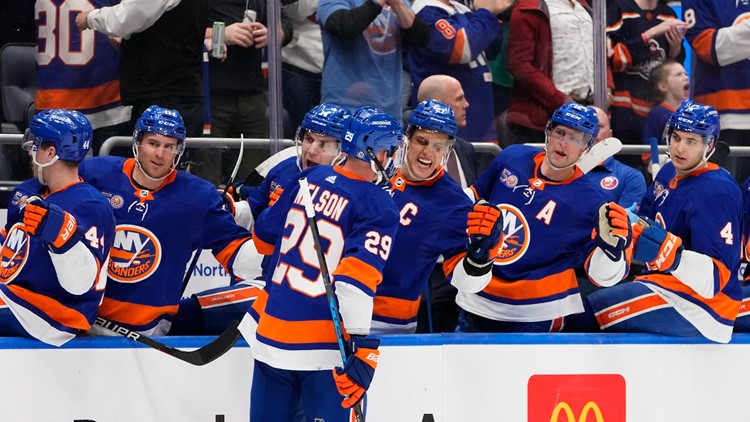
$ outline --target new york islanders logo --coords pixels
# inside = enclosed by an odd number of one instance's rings
[[[517,261],[524,255],[528,248],[530,241],[530,234],[528,222],[521,211],[513,205],[505,204],[499,204],[503,217],[503,230],[504,234],[503,247],[499,254],[499,257],[495,260],[496,265],[506,265]]]
[[[135,283],[144,280],[156,271],[161,261],[161,246],[157,237],[150,231],[142,227],[131,225],[118,225],[116,229],[108,267],[108,276],[117,281],[124,283]]]
[[[29,251],[29,236],[26,232],[22,230],[23,224],[17,223],[9,231],[0,251],[0,282],[7,283],[11,281],[19,274],[26,263]]]
[[[619,184],[619,181],[617,177],[613,176],[608,176],[604,178],[600,181],[600,185],[603,189],[608,190],[612,190],[616,188]]]

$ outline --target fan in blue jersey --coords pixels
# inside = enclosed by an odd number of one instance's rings
[[[29,150],[35,177],[17,186],[12,193],[6,226],[2,231],[2,247],[0,264],[0,335],[32,337],[51,345],[60,346],[82,332],[89,330],[94,322],[107,279],[104,270],[114,237],[115,223],[111,208],[99,192],[78,178],[78,166],[90,149],[92,140],[92,127],[84,115],[76,111],[53,109],[38,113],[32,120],[24,136],[24,148]]]
[[[417,316],[421,295],[427,284],[428,278],[440,256],[444,257],[444,272],[449,276],[454,266],[465,255],[467,238],[467,216],[472,210],[473,204],[460,187],[447,173],[444,168],[449,155],[453,152],[457,124],[450,106],[434,100],[427,100],[418,104],[409,117],[406,135],[404,164],[398,173],[391,179],[390,190],[401,216],[398,234],[392,246],[392,253],[383,271],[383,280],[375,297],[372,330],[376,333],[414,333],[417,325]],[[503,222],[499,221],[496,232],[499,236]]]
[[[605,331],[661,333],[678,336],[702,336],[712,341],[725,343],[729,341],[740,304],[741,295],[737,274],[740,256],[740,217],[742,213],[742,202],[740,189],[730,174],[709,161],[719,134],[719,116],[714,108],[687,100],[671,115],[665,131],[665,137],[671,161],[661,169],[642,202],[639,211],[641,218],[633,229],[633,259],[644,263],[646,269],[636,276],[634,281],[598,291],[587,297],[587,310],[595,327]]]
[[[331,165],[340,153],[340,142],[344,128],[344,122],[351,114],[346,108],[330,103],[323,103],[310,110],[305,116],[295,135],[296,157],[285,150],[278,153],[268,160],[281,160],[269,170],[258,187],[245,185],[239,188],[240,195],[248,200],[233,202],[235,221],[242,226],[251,230],[255,218],[278,199],[285,187],[295,184],[300,171],[318,165]],[[178,315],[170,333],[183,335],[190,334],[220,334],[233,319],[241,320],[264,284],[261,274],[267,271],[269,258],[259,254],[252,248],[253,252],[245,255],[244,266],[251,266],[257,268],[253,278],[244,280],[232,285],[203,291],[181,301]]]
[[[396,119],[372,107],[363,107],[355,111],[345,124],[341,141],[343,162],[334,166],[316,166],[299,173],[309,181],[323,250],[331,276],[346,339],[347,364],[342,368],[342,359],[311,231],[306,218],[297,182],[288,186],[274,205],[262,212],[253,228],[253,239],[259,252],[271,256],[272,265],[263,290],[240,327],[252,348],[255,361],[251,394],[250,421],[292,421],[301,399],[307,420],[351,421],[351,409],[364,395],[372,380],[377,362],[379,340],[369,337],[375,294],[398,227],[398,210],[386,190],[373,184],[382,180],[389,161],[403,139],[401,126]]]
[[[230,213],[223,209],[222,197],[210,183],[193,175],[175,169],[185,148],[186,131],[182,118],[177,111],[153,105],[145,110],[139,118],[134,130],[132,147],[135,158],[109,157],[96,157],[83,162],[79,170],[81,177],[103,193],[114,211],[117,224],[108,270],[109,279],[105,296],[100,307],[100,315],[132,330],[149,335],[166,334],[177,311],[182,289],[182,282],[186,267],[194,251],[199,249],[210,250],[231,276],[245,278],[253,272],[244,258],[250,251],[250,232],[236,225]]]
[[[546,127],[546,142],[544,152],[530,146],[516,145],[505,148],[472,186],[476,198],[483,198],[498,205],[502,212],[503,244],[499,256],[470,265],[457,265],[451,282],[459,291],[455,301],[462,309],[459,318],[459,330],[487,332],[530,331],[560,331],[564,325],[565,317],[584,311],[574,268],[584,266],[590,278],[599,285],[611,285],[619,281],[627,274],[628,264],[624,251],[630,240],[625,210],[613,203],[605,203],[606,197],[586,180],[576,164],[582,155],[592,144],[598,133],[598,122],[594,110],[570,101],[554,112]],[[592,231],[595,227],[597,232],[592,241]]]
[[[750,260],[750,177],[745,182],[742,190],[744,215],[742,221],[742,252],[743,262],[745,266],[740,276],[742,287],[742,302],[735,323],[735,332],[750,332],[750,264],[747,264]]]

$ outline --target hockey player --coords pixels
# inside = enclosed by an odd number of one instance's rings
[[[703,336],[715,342],[729,343],[741,296],[737,274],[740,256],[740,219],[742,212],[741,191],[729,173],[708,161],[720,133],[719,116],[715,108],[687,100],[670,117],[665,133],[665,139],[671,159],[659,172],[641,204],[638,214],[643,218],[633,229],[633,259],[645,263],[645,270],[636,276],[634,281],[598,291],[587,297],[587,307],[600,330],[622,332],[650,332],[681,336]]]
[[[32,120],[24,136],[24,147],[29,149],[35,178],[24,182],[14,189],[8,211],[7,223],[3,231],[2,260],[0,277],[0,335],[32,337],[51,345],[60,346],[74,337],[77,333],[89,330],[94,322],[107,280],[104,271],[114,236],[115,222],[111,207],[98,191],[78,178],[78,164],[84,159],[92,144],[92,127],[84,115],[76,111],[53,109],[38,113]]]
[[[194,250],[208,248],[231,275],[243,278],[249,275],[250,271],[242,257],[249,249],[250,233],[236,224],[229,213],[223,209],[222,197],[211,184],[197,177],[175,169],[185,148],[186,131],[180,114],[174,110],[152,105],[146,109],[137,121],[133,136],[133,158],[109,157],[96,157],[85,161],[79,169],[81,177],[101,191],[111,204],[118,224],[108,269],[109,280],[104,299],[100,307],[100,315],[132,330],[149,335],[162,335],[168,333],[173,317],[177,312],[182,288],[183,274]]]
[[[452,268],[465,251],[467,216],[472,210],[472,202],[457,183],[446,172],[443,166],[452,150],[456,132],[456,121],[450,106],[437,101],[427,100],[418,104],[409,117],[406,133],[404,165],[391,181],[390,190],[401,216],[398,234],[392,247],[392,253],[383,272],[383,282],[379,285],[374,304],[372,333],[415,333],[418,307],[429,276],[441,254],[445,259],[443,268]]]
[[[296,156],[290,156],[271,168],[260,185],[256,187],[246,186],[239,187],[240,195],[248,199],[236,202],[229,198],[236,222],[250,230],[256,217],[278,199],[284,188],[297,183],[298,174],[304,169],[321,164],[330,165],[339,154],[344,122],[351,115],[347,109],[330,103],[323,103],[310,110],[305,116],[295,135]],[[188,298],[181,300],[180,307],[170,334],[181,335],[194,334],[219,334],[234,319],[241,320],[265,283],[259,271],[267,271],[269,257],[264,258],[256,252],[247,254],[253,256],[253,260],[246,261],[245,265],[257,266],[255,276],[232,285],[215,288],[197,293]],[[280,155],[289,153],[281,150]]]
[[[522,145],[515,145],[505,148],[472,186],[475,196],[497,204],[502,211],[504,246],[499,256],[469,257],[455,268],[452,281],[459,291],[455,302],[462,308],[459,318],[459,330],[487,332],[532,331],[552,332],[561,330],[566,316],[584,311],[574,269],[584,264],[590,278],[599,285],[611,285],[621,280],[627,273],[628,267],[624,251],[629,240],[626,211],[615,204],[602,204],[606,199],[601,192],[584,179],[576,164],[581,156],[592,144],[598,133],[598,123],[594,110],[570,101],[554,112],[546,127],[545,151]],[[592,231],[598,219],[599,227],[592,242]],[[596,218],[601,203],[603,218]],[[621,219],[608,217],[618,212]]]
[[[401,144],[402,130],[396,119],[372,107],[361,107],[346,121],[342,144],[343,164],[333,166],[317,166],[300,173],[309,181],[322,243],[345,331],[347,364],[340,368],[342,360],[312,236],[300,198],[299,185],[290,185],[275,204],[260,215],[254,227],[254,241],[260,253],[271,254],[274,264],[264,289],[240,327],[252,348],[255,361],[251,394],[250,421],[292,421],[301,397],[307,420],[349,421],[351,409],[363,396],[370,384],[377,364],[379,340],[368,337],[375,293],[398,226],[398,210],[386,191],[374,184],[388,181],[381,168],[388,168],[392,153]]]

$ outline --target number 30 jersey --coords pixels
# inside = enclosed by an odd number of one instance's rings
[[[297,370],[321,370],[341,366],[341,358],[312,233],[305,214],[299,184],[295,183],[285,190],[276,204],[263,212],[255,224],[253,238],[259,252],[271,256],[271,265],[265,287],[250,311],[257,324],[256,334],[249,339],[255,359],[280,369]],[[375,293],[398,226],[398,210],[387,192],[340,167],[317,166],[299,174],[308,179],[323,251],[331,277],[345,331],[349,334],[365,335],[369,333]]]

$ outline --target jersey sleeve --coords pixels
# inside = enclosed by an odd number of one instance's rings
[[[234,262],[241,247],[247,242],[251,240],[250,232],[236,224],[231,214],[223,208],[223,201],[220,193],[211,187],[201,191],[195,194],[201,197],[205,204],[205,212],[199,226],[198,244],[194,245],[193,249],[210,249],[217,260],[221,264],[233,275],[237,275],[233,269]]]
[[[435,55],[436,59],[446,63],[455,64],[465,64],[477,59],[502,33],[502,24],[493,14],[484,8],[471,13],[451,15],[442,8],[428,6],[416,13],[430,28],[430,40],[426,48]]]
[[[470,188],[474,192],[476,199],[488,199],[492,193],[492,189],[498,177],[501,164],[502,151],[493,161],[487,169],[481,174]]]
[[[717,32],[722,26],[719,20],[720,13],[717,9],[718,5],[712,1],[705,1],[685,0],[682,4],[685,21],[688,23],[688,28],[685,34],[686,39],[692,47],[698,58],[705,63],[716,65],[718,63],[716,47],[716,38]]]

